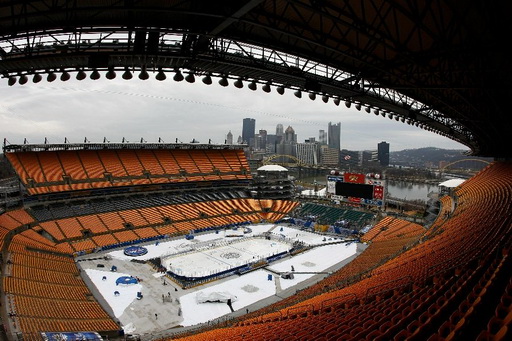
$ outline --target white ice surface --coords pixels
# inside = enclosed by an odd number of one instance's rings
[[[230,244],[217,246],[181,255],[180,254],[162,259],[162,265],[175,274],[191,278],[196,277],[204,277],[212,275],[251,263],[257,262],[261,259],[265,259],[271,256],[285,252],[292,248],[291,244],[284,243],[279,241],[269,240],[261,238],[245,238],[238,240],[233,240]]]

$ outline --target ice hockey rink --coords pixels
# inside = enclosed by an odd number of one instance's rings
[[[169,271],[177,275],[192,278],[198,278],[212,275],[226,271],[281,254],[285,254],[292,249],[292,244],[277,240],[268,240],[264,238],[250,237],[237,240],[223,240],[218,243],[210,243],[197,250],[193,250],[183,254],[179,254],[167,257],[162,260],[162,264]]]
[[[284,296],[294,293],[296,289],[309,285],[327,276],[333,267],[340,268],[364,248],[361,244],[298,229],[290,226],[268,224],[250,225],[251,232],[240,238],[226,237],[222,231],[198,234],[191,241],[183,237],[142,244],[148,251],[145,255],[134,257],[126,256],[122,249],[79,257],[76,262],[88,277],[87,281],[96,298],[119,322],[126,334],[149,335],[159,330],[196,325],[245,313],[279,300]],[[240,276],[234,275],[185,290],[171,279],[143,262],[153,258],[162,258],[188,274],[210,274],[258,258],[265,258],[272,254],[287,252],[296,240],[313,247],[309,250],[294,256],[288,255],[263,267]],[[197,298],[219,293],[227,294],[232,297],[231,308],[224,302],[212,302],[202,303]],[[131,276],[140,280],[137,284],[116,284],[116,279],[122,276]],[[293,268],[293,279],[282,279],[280,273],[292,272]],[[270,240],[258,236],[264,233],[272,235]],[[137,299],[137,291],[142,294],[143,299]],[[181,259],[180,255],[190,256]],[[113,265],[116,272],[111,271]]]

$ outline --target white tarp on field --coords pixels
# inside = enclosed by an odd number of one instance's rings
[[[197,303],[218,302],[227,302],[230,298],[232,302],[236,301],[237,297],[227,292],[212,292],[208,293],[204,292],[198,292],[196,295],[196,299]]]

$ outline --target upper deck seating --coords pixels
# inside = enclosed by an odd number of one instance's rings
[[[30,194],[42,194],[86,189],[182,182],[247,179],[251,178],[247,161],[242,151],[234,149],[100,149],[94,150],[23,151],[6,153],[7,158],[11,164]]]

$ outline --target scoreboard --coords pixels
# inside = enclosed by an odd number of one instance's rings
[[[338,199],[341,201],[359,204],[373,205],[382,207],[384,205],[385,189],[385,182],[381,175],[377,173],[362,174],[358,173],[343,172],[331,171],[331,174],[327,176],[327,193],[333,198]]]

